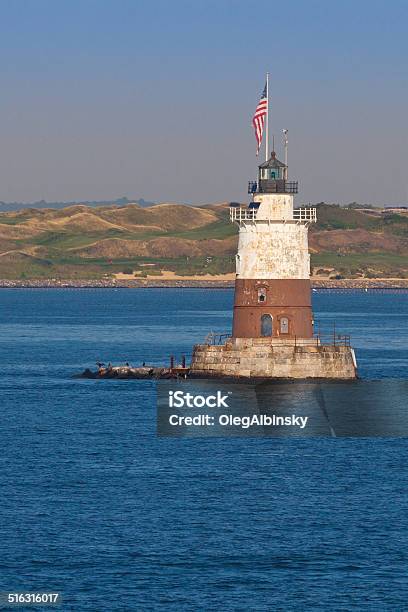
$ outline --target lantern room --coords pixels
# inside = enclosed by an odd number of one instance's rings
[[[296,194],[298,191],[298,181],[288,181],[288,172],[287,165],[277,159],[275,151],[272,151],[270,158],[259,166],[258,175],[258,181],[249,181],[248,193],[283,193]]]
[[[286,174],[287,166],[279,160],[277,158],[274,150],[271,154],[270,158],[259,166],[259,170],[258,177],[259,181],[264,180],[286,180]]]

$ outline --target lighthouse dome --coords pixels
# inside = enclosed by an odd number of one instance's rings
[[[277,159],[275,151],[273,151],[269,159],[261,164],[258,169],[269,169],[282,170],[286,168],[286,166],[284,163]]]

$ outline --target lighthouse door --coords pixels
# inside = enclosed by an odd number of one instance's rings
[[[272,322],[272,316],[269,314],[263,314],[261,317],[261,336],[265,337],[272,336],[273,325]]]

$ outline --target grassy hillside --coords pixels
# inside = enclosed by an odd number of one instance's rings
[[[27,278],[100,278],[119,273],[129,273],[141,276],[160,274],[160,270],[169,270],[181,274],[216,274],[234,271],[237,240],[237,226],[229,222],[228,204],[194,207],[175,204],[163,204],[145,208],[132,203],[121,207],[105,206],[97,208],[79,205],[58,209],[27,209],[0,214],[0,277],[12,279]],[[385,276],[408,277],[407,263],[408,247],[408,217],[401,215],[374,216],[361,211],[322,204],[318,208],[318,223],[310,228],[310,247],[314,273],[324,276]]]

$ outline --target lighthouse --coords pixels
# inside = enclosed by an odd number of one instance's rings
[[[257,179],[248,183],[249,205],[230,204],[230,218],[239,228],[232,328],[230,333],[216,335],[210,332],[205,342],[194,346],[189,376],[204,378],[212,377],[251,380],[280,379],[355,379],[357,375],[357,363],[349,336],[338,334],[334,325],[331,337],[323,338],[315,329],[311,302],[310,259],[308,247],[308,227],[316,221],[316,207],[294,207],[294,198],[298,191],[298,180],[289,179],[287,130],[284,130],[284,162],[279,160],[274,149],[268,154],[268,79],[253,119],[259,153],[265,121],[266,125],[265,161],[259,165]]]
[[[248,191],[254,198],[247,208],[231,206],[230,211],[231,221],[239,224],[239,239],[236,266],[235,297],[232,336],[236,338],[313,338],[313,317],[311,305],[310,270],[310,258],[308,248],[308,226],[316,221],[316,208],[294,208],[294,195],[298,190],[298,181],[288,181],[288,167],[276,157],[273,150],[270,157],[259,166],[257,181],[249,181]]]

